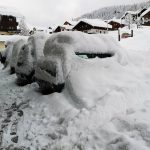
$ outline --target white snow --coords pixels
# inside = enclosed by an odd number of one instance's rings
[[[111,28],[113,27],[102,20],[100,19],[82,19],[77,23],[80,23],[82,21],[88,24],[93,26],[94,27],[102,27],[107,28]],[[77,24],[76,23],[76,25],[77,25]]]
[[[13,44],[13,48],[10,60],[10,67],[15,68],[16,68],[18,57],[20,50],[22,47],[23,46],[26,44],[27,40],[25,39],[21,39],[17,41]]]
[[[150,35],[150,29],[145,27],[134,31],[134,38],[123,39],[120,43],[127,54],[128,58],[128,62],[126,65],[122,65],[113,57],[100,60],[98,59],[86,60],[74,61],[68,81],[72,82],[74,91],[68,91],[72,88],[67,88],[61,93],[56,93],[44,96],[37,92],[38,87],[36,83],[22,87],[18,87],[14,82],[16,78],[16,75],[9,76],[7,70],[1,70],[0,73],[0,125],[7,125],[3,130],[2,138],[3,140],[1,147],[8,147],[12,144],[16,147],[20,148],[23,146],[32,150],[40,149],[53,150],[124,150],[150,150],[150,121],[149,117],[150,113],[150,97],[149,93],[150,89],[150,62],[149,58],[150,54],[150,45],[149,41]],[[17,134],[19,138],[18,143],[14,144],[10,139],[15,136],[10,135],[12,124],[17,120]],[[18,108],[23,111],[23,116],[19,117],[13,107],[11,107],[15,101]],[[12,111],[11,122],[5,123],[8,111]],[[75,99],[74,94],[76,94],[84,100],[80,103],[79,99]],[[84,107],[87,105],[91,107]]]
[[[22,65],[17,65],[16,68],[16,72],[19,73],[29,75],[33,70],[34,66],[36,63],[38,59],[44,55],[43,52],[44,47],[47,37],[48,39],[48,34],[47,34],[43,32],[38,32],[28,38],[27,44],[21,48],[20,53],[19,52],[17,63],[19,63]]]
[[[78,22],[79,21],[65,21],[68,22],[71,26],[75,26]]]
[[[35,74],[38,79],[41,79],[48,82],[57,84],[59,83],[63,83],[68,76],[69,73],[79,61],[79,68],[81,67],[84,62],[86,65],[86,60],[85,62],[81,59],[78,58],[74,53],[74,52],[87,53],[94,53],[98,54],[109,53],[113,55],[114,59],[120,63],[125,64],[126,60],[125,59],[126,55],[123,49],[114,39],[107,35],[103,35],[99,34],[95,35],[91,35],[76,31],[72,32],[64,32],[58,33],[53,35],[46,41],[44,49],[44,55],[48,58],[43,58],[43,61],[40,60],[36,69],[36,73]],[[56,78],[49,74],[49,73],[45,71],[48,70],[52,72],[56,72]],[[48,65],[51,62],[53,62],[54,66]]]
[[[6,43],[4,44],[8,46],[2,51],[3,58],[4,56],[6,59],[6,65],[5,63],[6,67],[5,65],[6,68],[8,64],[9,65],[11,60],[12,52],[15,41],[16,42],[21,39],[27,39],[28,37],[16,35],[1,35],[0,37],[0,41],[2,41]]]

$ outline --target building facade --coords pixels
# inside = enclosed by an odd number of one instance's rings
[[[15,17],[12,16],[0,15],[0,32],[13,32],[17,31],[18,22],[17,22]]]

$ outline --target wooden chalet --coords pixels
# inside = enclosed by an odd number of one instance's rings
[[[141,15],[142,25],[146,26],[150,26],[150,6],[148,9],[144,11]]]
[[[142,16],[145,16],[142,14],[146,14],[144,13],[148,11],[146,10],[148,9],[144,8],[136,11],[129,11],[125,12],[125,13],[121,18],[122,21],[123,19],[126,23],[126,25],[131,24],[133,24],[139,22],[141,20],[142,22]]]
[[[127,25],[130,23],[131,24],[136,23],[136,21],[138,17],[139,11],[129,11],[125,12],[125,13],[121,18],[123,21],[124,19]]]
[[[58,32],[67,31],[72,31],[73,26],[67,25],[61,25],[63,26],[58,26],[54,31],[54,33]]]
[[[112,19],[108,21],[108,24],[112,25],[112,30],[119,30],[117,29],[121,28],[125,27],[125,25],[121,19]]]
[[[63,25],[56,26],[58,27],[53,31],[56,32],[68,31],[72,31],[73,27],[78,23],[75,21],[65,21]]]
[[[73,30],[75,30],[83,32],[90,34],[103,33],[107,33],[108,30],[112,30],[112,26],[102,20],[98,19],[82,19],[84,20],[80,20],[73,28]]]
[[[63,25],[75,26],[77,23],[77,21],[65,21]]]
[[[0,32],[13,32],[17,31],[18,22],[16,21],[16,17],[12,16],[2,15],[0,13]]]
[[[17,28],[18,24],[17,19],[20,18],[20,19],[25,17],[23,16],[16,10],[12,8],[6,7],[4,7],[0,6],[0,34],[6,34],[4,35],[11,34],[18,32]]]

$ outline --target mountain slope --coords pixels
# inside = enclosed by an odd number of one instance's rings
[[[118,18],[122,17],[125,12],[128,11],[134,11],[139,9],[146,8],[150,6],[150,1],[146,2],[130,5],[123,5],[117,6],[105,7],[94,11],[90,13],[85,14],[75,19],[76,20],[82,19],[83,18],[94,19],[98,18],[103,19],[105,20],[110,19],[114,17]]]

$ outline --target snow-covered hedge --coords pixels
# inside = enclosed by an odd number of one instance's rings
[[[35,70],[35,77],[42,82],[43,81],[47,82],[51,84],[58,85],[64,84],[69,74],[72,69],[72,67],[76,61],[82,63],[88,61],[83,59],[82,59],[75,55],[75,53],[99,54],[100,55],[109,54],[111,55],[109,56],[114,58],[117,63],[123,64],[126,62],[123,55],[122,56],[123,50],[117,42],[111,37],[107,35],[103,35],[99,34],[95,35],[91,35],[80,32],[73,31],[75,32],[63,32],[52,35],[46,42],[44,49],[44,56],[46,57],[41,60],[39,60],[37,66]]]
[[[18,56],[16,69],[16,73],[18,78],[18,82],[24,82],[25,85],[25,82],[31,82],[32,77],[34,73],[34,66],[35,66],[38,59],[42,56],[43,56],[43,50],[45,43],[45,42],[48,37],[48,35],[42,32],[40,34],[40,32],[33,35],[28,38],[27,44],[24,45],[21,49]]]

